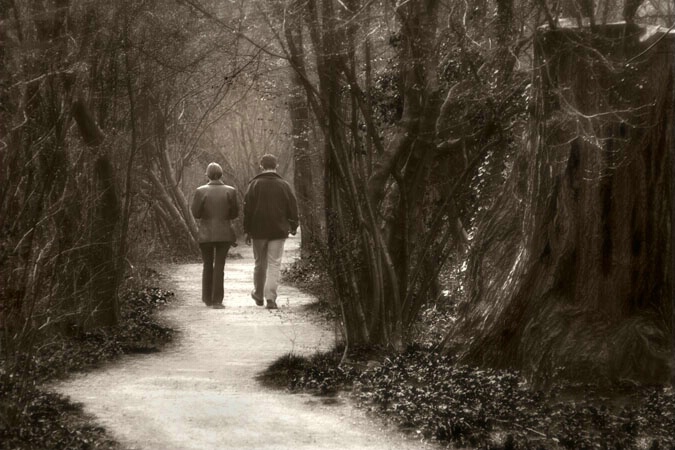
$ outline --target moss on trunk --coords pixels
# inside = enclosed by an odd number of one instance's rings
[[[659,32],[644,40],[646,29],[620,24],[586,29],[561,29],[544,31],[537,37],[533,111],[529,144],[520,154],[504,195],[480,226],[472,264],[473,301],[466,312],[465,324],[451,337],[470,336],[463,359],[469,362],[520,368],[542,381],[557,373],[570,378],[662,382],[669,378],[671,324],[670,153],[673,143],[673,35]]]

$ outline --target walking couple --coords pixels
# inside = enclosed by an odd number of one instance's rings
[[[298,225],[297,202],[289,184],[277,172],[277,160],[274,155],[266,154],[260,160],[261,172],[249,182],[244,198],[244,218],[243,223],[246,245],[252,245],[255,263],[251,296],[258,306],[266,305],[267,309],[276,309],[277,289],[285,241],[289,233],[295,236]],[[236,245],[236,235],[230,221],[238,217],[239,211],[235,187],[226,185],[221,179],[223,174],[221,166],[216,163],[210,163],[206,172],[209,182],[196,190],[191,208],[193,216],[199,220],[199,233],[198,238],[203,262],[202,285],[202,301],[208,306],[215,309],[223,309],[224,285],[223,281],[225,261],[229,248]]]

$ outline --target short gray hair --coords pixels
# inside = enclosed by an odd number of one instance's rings
[[[206,172],[206,176],[211,180],[216,180],[221,178],[223,174],[223,172],[222,167],[218,164],[214,162],[211,162],[207,167]]]

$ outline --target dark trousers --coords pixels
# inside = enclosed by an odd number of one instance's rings
[[[199,244],[202,256],[203,263],[202,284],[202,301],[208,306],[216,304],[222,304],[224,295],[224,268],[227,254],[230,247],[230,242],[208,242]]]

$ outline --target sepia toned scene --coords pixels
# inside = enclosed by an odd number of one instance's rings
[[[675,182],[675,1],[661,0],[0,0],[0,450],[418,449],[675,449],[675,370],[673,212]]]

